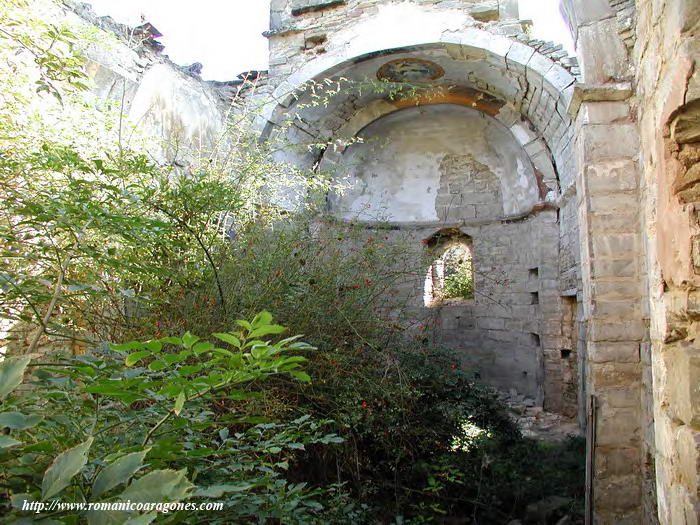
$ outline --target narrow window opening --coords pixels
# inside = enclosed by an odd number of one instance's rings
[[[539,267],[529,268],[529,277],[532,278],[538,278],[539,276]]]
[[[562,349],[560,350],[561,358],[563,359],[567,359],[571,356],[572,350],[570,349]]]
[[[423,243],[428,245],[429,253],[433,260],[426,273],[424,292],[424,302],[426,306],[444,302],[463,301],[472,300],[474,296],[474,271],[471,238],[457,229],[445,229],[438,232]]]
[[[539,304],[539,293],[537,292],[531,292],[530,295],[531,297],[530,304],[535,305],[535,304]]]
[[[538,334],[532,333],[530,334],[532,346],[534,346],[539,347],[541,343],[540,337]]]

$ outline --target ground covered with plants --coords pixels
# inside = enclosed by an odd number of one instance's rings
[[[449,349],[437,348],[404,322],[392,293],[403,272],[394,264],[414,239],[370,237],[360,228],[333,225],[317,205],[330,183],[322,174],[299,172],[271,162],[267,150],[239,122],[229,129],[235,149],[217,157],[201,151],[186,170],[156,162],[148,155],[148,141],[126,131],[119,105],[92,98],[79,51],[92,36],[51,23],[23,0],[0,1],[0,199],[4,204],[0,221],[0,303],[7,355],[0,363],[0,515],[7,522],[57,524],[237,523],[336,524],[466,523],[503,524],[515,519],[554,523],[567,514],[576,523],[582,507],[583,445],[576,439],[554,444],[524,439],[494,396],[455,361]],[[224,503],[221,510],[85,511],[78,507],[26,510],[26,502],[52,502],[72,503],[127,501],[152,502]],[[303,188],[309,203],[293,213],[274,208],[267,197],[273,181],[283,179]],[[561,498],[556,510],[540,516],[531,506],[554,496]]]

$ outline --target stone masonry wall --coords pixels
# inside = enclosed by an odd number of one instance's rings
[[[273,79],[281,79],[295,71],[304,60],[325,54],[334,34],[361,19],[367,19],[377,14],[379,5],[406,3],[406,0],[272,0],[271,6],[270,30],[264,34],[270,38],[270,72]],[[528,35],[530,24],[518,20],[518,1],[512,0],[409,0],[429,10],[447,12],[451,9],[458,9],[469,16],[471,22],[498,34],[510,37],[524,43],[569,70],[575,75],[579,73],[578,64],[575,58],[570,58],[560,44],[539,40]]]
[[[646,339],[646,328],[642,314],[643,274],[639,228],[639,198],[637,192],[637,167],[638,146],[635,124],[628,118],[615,119],[617,103],[601,100],[585,102],[579,111],[577,141],[579,169],[578,185],[584,320],[586,327],[586,393],[589,405],[595,404],[595,433],[589,445],[595,463],[589,480],[593,485],[592,507],[597,524],[642,523],[641,505],[642,476],[642,429],[640,344]],[[619,108],[623,114],[629,115],[629,108]]]
[[[645,508],[647,514],[658,513],[658,519],[665,524],[697,524],[700,520],[700,348],[698,344],[700,313],[700,205],[700,73],[697,66],[700,53],[700,3],[692,0],[639,0],[637,4],[635,63],[637,70],[637,103],[642,153],[646,257],[649,274],[649,314],[651,318],[651,342],[643,354],[645,365],[645,411],[653,415],[653,426],[645,434],[655,438],[647,448],[646,464],[655,473],[657,498],[646,489]]]
[[[449,300],[426,305],[424,300],[426,273],[432,261],[430,248],[423,243],[443,228],[438,225],[393,225],[390,229],[366,227],[367,235],[375,239],[411,240],[404,257],[397,268],[388,267],[386,271],[400,270],[408,275],[396,283],[392,303],[399,306],[403,320],[413,327],[409,335],[416,337],[426,345],[435,344],[449,349],[454,353],[455,363],[473,372],[486,383],[506,392],[513,390],[532,399],[549,410],[575,417],[577,400],[568,398],[557,374],[561,369],[560,361],[576,362],[576,353],[561,355],[562,328],[561,309],[556,283],[556,212],[545,211],[518,221],[506,222],[496,219],[479,223],[466,222],[457,229],[472,239],[473,266],[475,277],[475,297],[471,300]],[[544,360],[547,353],[556,356],[551,367]],[[552,312],[557,312],[558,319],[552,320]],[[574,381],[570,388],[577,388]]]
[[[592,463],[586,479],[591,488],[587,496],[588,509],[595,524],[627,524],[648,523],[650,514],[644,508],[644,493],[653,489],[653,475],[647,467],[646,456],[649,440],[646,432],[648,416],[644,408],[644,365],[641,352],[649,339],[645,311],[645,270],[641,229],[638,130],[631,104],[633,67],[628,44],[617,23],[622,3],[605,0],[564,0],[564,8],[576,38],[581,65],[583,83],[576,87],[570,111],[576,118],[575,138],[577,171],[577,196],[582,285],[582,323],[586,334],[582,376],[588,413],[595,416],[589,429],[588,453]]]
[[[475,276],[475,300],[468,302],[446,302],[418,312],[439,318],[439,330],[435,330],[434,335],[436,341],[454,350],[465,366],[472,367],[484,381],[504,391],[512,389],[534,399],[548,411],[575,415],[576,399],[566,399],[562,383],[560,361],[576,359],[575,354],[562,358],[560,339],[562,335],[561,307],[556,287],[556,266],[550,263],[556,259],[556,214],[550,210],[520,221],[507,223],[496,221],[481,225],[466,225],[459,229],[472,238]],[[421,236],[433,231],[421,230]]]

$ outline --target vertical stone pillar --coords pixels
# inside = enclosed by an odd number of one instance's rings
[[[596,405],[596,433],[589,447],[595,460],[592,474],[594,522],[600,524],[641,524],[642,489],[641,462],[641,385],[640,344],[647,336],[642,310],[643,284],[638,182],[638,136],[636,124],[629,118],[629,106],[623,99],[630,95],[629,85],[606,84],[598,87],[577,86],[573,104],[580,104],[576,117],[578,170],[576,182],[580,231],[584,318],[586,322],[586,394]]]

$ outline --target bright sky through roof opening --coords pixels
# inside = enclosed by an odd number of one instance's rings
[[[575,55],[575,51],[573,41],[567,25],[564,20],[559,10],[559,0],[519,0],[519,12],[520,18],[524,20],[529,19],[533,21],[533,37],[547,41],[552,41],[563,45],[564,49],[572,56]]]
[[[204,63],[203,78],[209,80],[229,80],[235,78],[240,72],[268,68],[268,50],[267,39],[260,34],[269,28],[269,0],[199,0],[195,2],[180,0],[88,0],[98,15],[108,15],[119,22],[134,26],[140,25],[142,16],[156,27],[164,36],[159,39],[166,47],[165,52],[178,65],[188,65],[195,62]],[[533,37],[561,43],[573,55],[573,43],[558,9],[558,0],[519,0],[521,19],[533,19]]]

